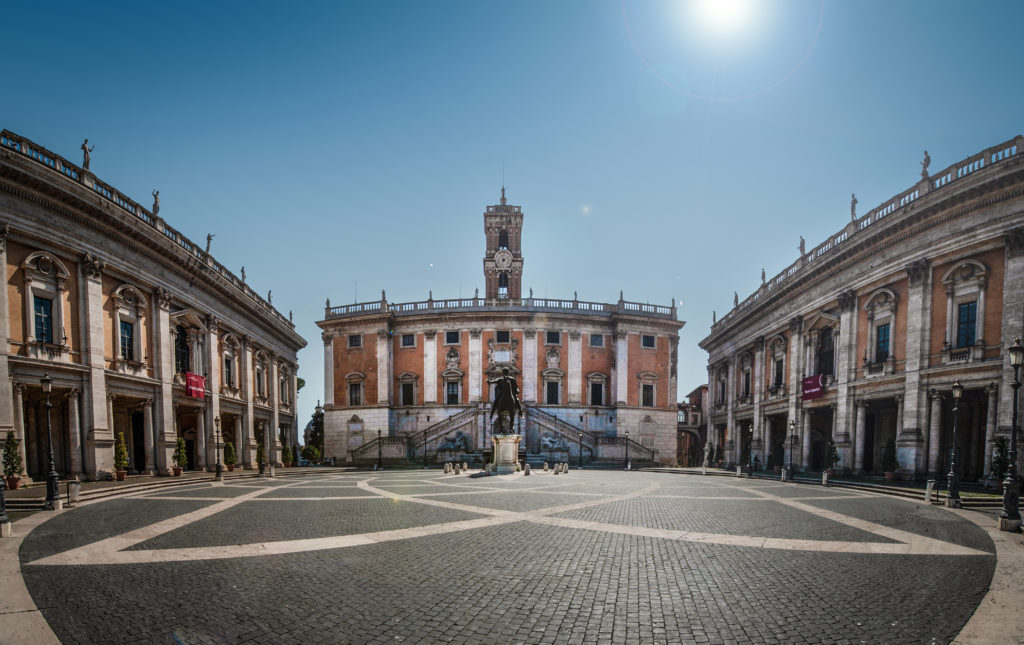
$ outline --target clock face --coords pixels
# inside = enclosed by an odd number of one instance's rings
[[[495,264],[500,268],[509,268],[512,263],[512,257],[511,253],[506,250],[502,249],[496,253],[495,258]]]

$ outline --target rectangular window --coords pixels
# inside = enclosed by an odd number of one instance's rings
[[[875,363],[880,363],[888,359],[889,355],[890,325],[888,323],[876,326]]]
[[[416,405],[414,383],[402,383],[402,404],[406,406]]]
[[[415,334],[403,334],[401,338],[401,347],[415,347]]]
[[[751,381],[750,377],[751,375],[749,370],[745,370],[743,373],[743,377],[742,394],[744,397],[749,396],[750,392],[750,385]]]
[[[655,348],[655,335],[641,335],[641,346],[645,348]]]
[[[446,404],[451,405],[455,405],[459,404],[459,383],[455,381],[446,382]]]
[[[134,323],[122,320],[120,323],[120,348],[122,360],[130,361],[135,361],[134,350]]]
[[[546,344],[559,345],[561,341],[560,338],[560,331],[546,331]]]
[[[604,347],[604,341],[603,343],[604,336],[600,334],[591,334],[589,343],[591,347]]]
[[[264,390],[263,369],[256,369],[256,394],[259,396],[264,396]]]
[[[362,405],[361,400],[361,383],[350,383],[348,390],[348,402],[349,406],[357,406]]]
[[[233,368],[233,357],[227,355],[224,359],[224,382],[229,387],[234,387]]]
[[[190,348],[188,342],[188,335],[187,331],[184,327],[179,325],[176,329],[175,348],[175,370],[178,374],[190,371]]]
[[[591,405],[596,406],[603,406],[603,384],[598,382],[594,383],[591,383]]]
[[[774,381],[774,387],[782,387],[784,380],[784,360],[780,358],[775,360]]]
[[[546,398],[545,402],[548,404],[559,404],[559,383],[554,381],[550,381],[546,383]]]
[[[35,296],[34,301],[35,325],[35,337],[36,341],[44,343],[53,344],[53,339],[52,300]]]
[[[976,344],[977,312],[977,301],[964,303],[958,305],[957,333],[957,348],[970,347]]]
[[[654,384],[642,384],[642,398],[641,405],[644,407],[654,407]]]
[[[362,346],[362,335],[348,335],[348,348],[358,348]]]
[[[445,331],[445,344],[460,344],[460,331]]]
[[[496,342],[499,343],[506,344],[510,342],[510,332],[507,330],[500,330],[496,332]]]

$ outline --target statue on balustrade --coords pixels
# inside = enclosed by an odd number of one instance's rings
[[[88,139],[85,139],[81,147],[83,154],[83,170],[89,170],[90,162],[90,153],[94,150],[94,146],[88,146]]]
[[[923,179],[928,179],[928,170],[930,163],[930,158],[929,154],[926,149],[924,152],[924,157],[921,163],[922,168],[921,175]]]
[[[805,256],[806,254],[805,245],[805,241],[803,236],[800,236],[799,250],[801,257]]]
[[[494,432],[500,434],[514,434],[514,423],[516,412],[521,418],[523,413],[519,395],[519,388],[514,378],[510,376],[510,371],[507,367],[502,369],[502,376],[495,379],[488,379],[488,383],[495,383],[494,398],[490,418],[494,428]],[[495,413],[499,416],[495,425],[494,423]]]
[[[215,236],[214,234],[208,234],[207,236],[205,252],[209,256],[212,240]]]
[[[160,208],[159,191],[155,189],[152,191],[152,195],[154,198],[154,202],[152,208],[152,214],[154,217],[158,215]]]
[[[851,221],[856,221],[856,206],[858,202],[857,197],[856,199],[855,193],[851,193],[851,203],[850,207]]]

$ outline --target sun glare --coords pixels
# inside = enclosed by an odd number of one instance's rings
[[[694,16],[699,23],[706,28],[721,33],[740,31],[751,19],[754,9],[752,0],[693,0],[692,7]]]

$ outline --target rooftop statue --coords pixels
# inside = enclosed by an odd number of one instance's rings
[[[929,154],[926,149],[924,152],[924,157],[921,163],[922,168],[921,175],[922,179],[927,179],[929,175],[928,174],[928,170],[930,163],[930,158]]]
[[[85,139],[81,147],[83,154],[83,170],[89,170],[90,162],[90,154],[93,149],[94,151],[94,146],[88,146],[88,139]]]
[[[152,208],[152,213],[154,217],[158,215],[160,208],[159,191],[155,189],[151,192],[154,198],[154,202]]]
[[[856,217],[856,206],[858,202],[857,197],[856,199],[855,193],[851,193],[851,203],[850,207],[851,221],[855,221]]]

